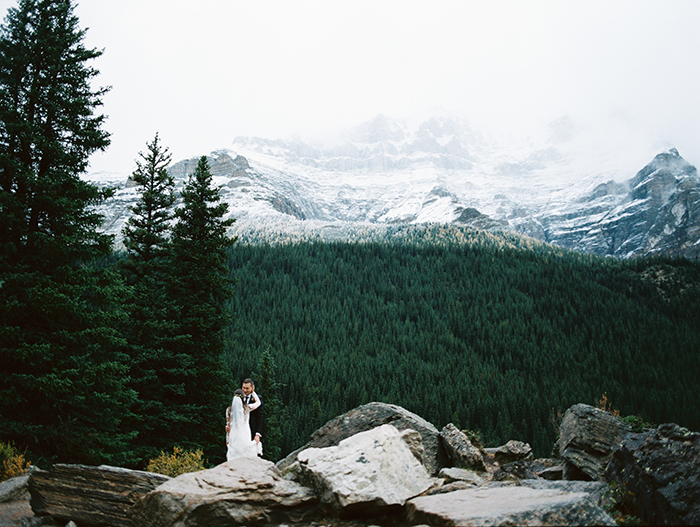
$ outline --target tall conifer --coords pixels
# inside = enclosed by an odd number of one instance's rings
[[[131,358],[130,385],[137,393],[137,401],[133,408],[133,416],[123,424],[138,434],[133,443],[135,451],[135,464],[139,465],[157,456],[159,451],[172,449],[179,439],[173,432],[185,420],[183,407],[188,407],[184,395],[184,379],[189,362],[188,356],[178,356],[172,345],[177,326],[167,287],[170,259],[170,238],[175,198],[173,177],[166,171],[172,157],[157,135],[139,155],[136,170],[130,175],[141,198],[131,208],[132,215],[123,230],[127,258],[122,262],[130,293],[127,307],[129,322],[124,331],[127,336]]]
[[[107,88],[92,88],[92,81],[98,72],[87,63],[101,55],[100,50],[84,48],[84,36],[70,0],[20,0],[17,8],[11,8],[0,30],[0,328],[0,438],[28,448],[33,460],[117,463],[124,459],[127,435],[119,433],[119,425],[134,395],[124,385],[125,362],[124,343],[113,327],[123,315],[114,302],[120,283],[110,269],[92,262],[111,253],[111,238],[97,232],[103,220],[92,208],[108,195],[81,179],[91,153],[109,146],[109,134],[102,130],[104,116],[95,113]]]
[[[201,446],[210,458],[223,459],[225,443],[222,430],[224,426],[224,409],[230,401],[231,379],[222,357],[224,349],[224,331],[230,319],[226,304],[232,293],[226,250],[236,241],[228,235],[227,230],[234,220],[224,218],[229,206],[220,201],[220,189],[213,186],[213,179],[207,158],[202,155],[194,173],[189,178],[182,192],[183,206],[176,210],[177,221],[173,231],[173,260],[171,272],[171,294],[177,307],[178,332],[182,339],[177,343],[177,349],[191,358],[189,373],[185,385],[186,397],[196,408],[190,416],[191,422],[181,431],[181,444],[185,447]]]
[[[173,214],[172,208],[175,202],[174,179],[166,172],[172,158],[167,148],[161,145],[158,134],[156,134],[154,140],[147,144],[147,152],[140,152],[136,170],[131,174],[131,179],[136,185],[141,198],[130,209],[132,213],[123,230],[125,245],[128,253],[127,268],[138,277],[163,271],[163,265],[167,263],[167,254]]]

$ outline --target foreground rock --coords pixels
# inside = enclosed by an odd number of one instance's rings
[[[552,490],[557,490],[563,492],[583,493],[588,495],[588,498],[596,505],[607,511],[612,505],[608,498],[609,491],[609,487],[606,483],[598,481],[569,481],[563,480],[555,481],[551,481],[539,479],[529,479],[518,481],[518,486],[539,490],[543,489]]]
[[[448,465],[447,458],[439,437],[439,433],[435,426],[419,416],[408,411],[400,406],[377,402],[372,402],[349,411],[329,421],[319,429],[313,433],[309,442],[299,449],[277,463],[278,468],[284,472],[296,461],[296,457],[299,452],[308,448],[321,448],[338,445],[341,441],[358,433],[372,429],[385,424],[390,424],[400,431],[411,429],[417,431],[421,436],[423,448],[423,464],[430,475],[436,475],[442,467]]]
[[[442,448],[446,465],[452,464],[445,453],[448,449],[456,460],[457,445],[465,444],[466,436],[450,424],[437,437],[412,414],[398,407],[373,402],[328,423],[314,435],[319,442],[331,442],[352,430],[394,415],[390,421],[410,425],[400,430],[386,423],[354,434],[332,446],[307,448],[297,452],[283,475],[273,463],[259,459],[242,459],[172,479],[160,475],[102,466],[58,465],[50,471],[37,471],[28,478],[34,509],[41,517],[31,514],[22,479],[0,485],[0,525],[63,527],[67,525],[92,526],[198,527],[308,525],[343,527],[366,525],[412,525],[419,523],[438,526],[523,524],[534,525],[612,525],[612,520],[604,511],[616,503],[637,507],[642,523],[700,523],[698,512],[700,500],[700,435],[673,425],[664,425],[655,431],[631,435],[610,414],[579,404],[567,411],[558,450],[565,454],[570,469],[589,479],[597,475],[608,453],[613,453],[607,476],[616,480],[616,488],[627,492],[610,494],[609,486],[601,481],[548,481],[562,473],[562,459],[530,459],[523,444],[510,446],[506,450],[527,458],[503,464],[494,460],[495,453],[477,449],[487,470],[472,470],[444,465],[435,479],[421,462]],[[439,439],[448,445],[431,450],[424,448],[425,436]],[[620,447],[609,429],[618,430],[625,438]],[[331,422],[341,427],[334,431]]]
[[[63,524],[54,523],[50,517],[36,518],[31,509],[29,502],[30,497],[28,487],[29,473],[20,476],[14,477],[4,481],[0,482],[0,526],[10,526],[12,525],[26,527],[64,527]],[[33,466],[29,470],[36,470]]]
[[[28,486],[29,474],[25,474],[20,476],[14,477],[4,481],[0,482],[0,503],[4,503],[13,501],[17,501],[29,497]],[[35,470],[33,466],[31,471]]]
[[[36,469],[30,475],[28,484],[31,497],[31,508],[36,516],[48,516],[63,522],[73,521],[80,525],[109,525],[113,527],[132,527],[130,508],[139,498],[170,479],[163,475],[108,466],[93,466],[56,464],[51,471]]]
[[[566,492],[555,489],[536,489],[512,486],[508,487],[466,489],[448,493],[414,498],[406,504],[406,520],[412,525],[422,523],[430,525],[455,526],[539,525],[543,526],[576,525],[616,525],[612,518],[589,499],[588,494],[581,492]]]
[[[555,446],[559,456],[565,460],[564,473],[564,479],[575,480],[582,479],[603,480],[605,476],[605,471],[614,451],[618,449],[624,440],[631,432],[631,428],[620,419],[605,411],[585,404],[577,404],[567,410],[560,426],[560,436]]]
[[[495,461],[502,465],[526,459],[532,458],[532,449],[530,445],[521,441],[511,440],[499,447],[485,449],[486,452],[494,457]]]
[[[459,481],[465,482],[474,486],[478,486],[484,483],[484,478],[478,473],[471,470],[454,467],[447,467],[440,470],[439,477],[444,479],[448,483]]]
[[[301,523],[314,514],[318,500],[312,490],[292,481],[284,480],[273,463],[259,458],[240,458],[220,465],[212,469],[184,474],[165,483],[139,500],[132,510],[134,523],[140,527],[231,526]]]
[[[538,477],[532,469],[532,465],[524,461],[514,461],[516,462],[509,463],[499,467],[493,474],[493,480],[498,481],[506,481],[511,480],[516,481],[528,479],[533,479]]]
[[[615,489],[624,489],[617,497],[622,500],[621,506],[631,510],[647,524],[678,525],[700,525],[700,434],[689,431],[674,424],[665,424],[654,430],[629,436],[613,456],[608,469],[607,478],[614,483]]]
[[[483,455],[479,449],[471,443],[467,436],[459,430],[451,422],[442,429],[440,434],[444,447],[450,460],[453,465],[459,468],[481,471],[486,471]]]
[[[300,464],[300,478],[315,489],[323,502],[329,505],[343,517],[355,516],[380,515],[398,512],[407,500],[422,493],[435,484],[433,480],[403,440],[399,432],[392,425],[383,425],[369,431],[359,433],[340,442],[337,447],[311,448],[300,452],[297,457]]]

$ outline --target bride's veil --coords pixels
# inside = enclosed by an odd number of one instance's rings
[[[233,398],[231,420],[231,429],[230,440],[237,441],[240,445],[244,442],[250,441],[250,430],[248,424],[246,423],[243,408],[243,403],[241,398],[237,396]]]
[[[242,397],[234,396],[233,399],[230,420],[230,429],[228,443],[227,460],[230,461],[233,459],[243,457],[256,457],[257,453],[255,441],[251,441],[249,424],[245,419]]]

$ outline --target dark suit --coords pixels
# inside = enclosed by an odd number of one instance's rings
[[[251,439],[254,439],[256,434],[260,434],[261,438],[263,436],[264,418],[264,406],[262,398],[256,394],[251,396],[250,404],[251,403],[255,402],[255,397],[257,397],[260,402],[260,406],[254,410],[250,412],[249,417],[249,424],[251,432]]]

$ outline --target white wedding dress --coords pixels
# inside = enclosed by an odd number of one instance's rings
[[[257,457],[258,453],[257,443],[250,439],[250,430],[247,416],[244,411],[242,398],[234,396],[231,409],[230,424],[230,429],[228,439],[227,462],[238,458],[253,457]]]

